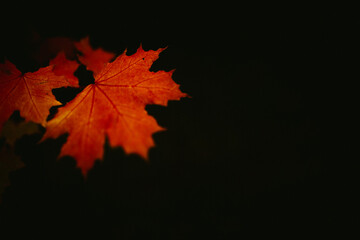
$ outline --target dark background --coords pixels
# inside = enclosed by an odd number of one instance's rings
[[[106,144],[104,160],[96,163],[85,182],[73,158],[67,157],[55,161],[61,147],[67,136],[37,144],[42,134],[25,136],[16,142],[16,151],[26,166],[10,174],[11,185],[4,192],[0,210],[1,234],[16,237],[44,236],[50,239],[61,237],[84,239],[95,236],[103,239],[230,239],[262,234],[283,234],[289,238],[313,232],[323,235],[346,234],[359,227],[358,206],[358,168],[351,153],[357,144],[352,140],[354,117],[358,109],[354,102],[357,92],[355,85],[359,78],[359,17],[350,7],[328,6],[251,6],[239,5],[228,6],[208,5],[198,7],[179,2],[168,6],[152,4],[147,6],[140,2],[133,6],[89,2],[85,5],[55,4],[46,8],[33,4],[3,7],[1,22],[1,57],[9,59],[23,72],[34,71],[42,66],[31,61],[32,40],[35,33],[43,39],[61,36],[77,40],[88,35],[93,45],[120,54],[127,48],[129,54],[134,53],[141,43],[145,50],[168,46],[153,67],[152,71],[177,69],[172,77],[191,98],[170,102],[168,107],[148,106],[147,109],[167,131],[155,134],[156,147],[150,150],[150,161],[146,163],[136,155],[125,156],[121,148],[112,149]],[[57,98],[70,100],[77,92],[70,90],[53,91]],[[79,76],[85,76],[83,69],[78,72]]]

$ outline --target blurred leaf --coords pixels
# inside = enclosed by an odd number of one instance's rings
[[[5,142],[12,147],[14,146],[16,140],[21,138],[22,136],[26,135],[30,135],[36,133],[38,133],[40,129],[38,124],[32,122],[28,122],[22,121],[18,123],[16,123],[10,119],[4,124],[2,131],[0,136],[5,138]]]

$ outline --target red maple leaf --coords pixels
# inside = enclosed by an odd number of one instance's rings
[[[113,59],[115,55],[113,53],[107,52],[100,48],[94,50],[91,46],[89,42],[89,37],[86,37],[77,42],[74,43],[75,47],[82,55],[78,56],[79,61],[87,67],[87,70],[93,71],[94,75],[98,75],[97,74],[104,66],[107,63],[112,59]]]
[[[36,123],[39,123],[44,126],[46,125],[46,119],[49,113],[49,110],[52,106],[61,105],[61,103],[57,101],[52,93],[52,89],[71,85],[67,79],[63,76],[56,75],[53,71],[54,66],[50,66],[42,68],[35,72],[22,74],[16,67],[15,65],[8,61],[5,61],[5,63],[0,65],[0,131],[2,126],[15,110],[19,110],[21,116],[25,118],[26,121],[32,121]]]
[[[54,65],[53,71],[56,75],[60,76],[64,76],[68,81],[71,87],[79,87],[78,80],[78,79],[74,74],[74,73],[80,64],[75,61],[68,60],[65,56],[65,53],[62,51],[58,53],[58,54],[55,58],[50,61],[50,65]]]
[[[186,95],[179,90],[179,86],[172,79],[173,71],[167,72],[163,71],[153,72],[148,71],[163,49],[144,51],[141,46],[134,55],[127,56],[125,51],[112,62],[107,63],[97,74],[95,70],[95,83],[89,85],[71,101],[61,108],[53,119],[49,121],[43,140],[49,138],[56,138],[65,133],[69,134],[67,141],[63,146],[59,157],[69,155],[75,158],[84,175],[93,165],[95,160],[103,158],[103,146],[107,135],[111,146],[122,146],[126,153],[136,153],[147,159],[148,149],[154,145],[152,134],[159,131],[163,130],[152,116],[149,116],[145,110],[146,104],[158,104],[166,106],[169,100],[178,100]],[[91,60],[86,59],[88,66],[93,66]]]
[[[33,32],[33,40],[35,45],[38,47],[34,49],[32,55],[33,59],[40,64],[44,64],[48,63],[49,59],[50,59],[61,51],[65,53],[66,57],[70,59],[74,59],[76,58],[75,49],[74,43],[72,39],[65,37],[55,37],[43,39],[40,35],[35,32]]]

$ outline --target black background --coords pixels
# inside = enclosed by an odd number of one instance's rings
[[[168,107],[148,106],[147,109],[167,131],[155,134],[156,147],[150,150],[150,161],[146,163],[136,155],[125,156],[121,148],[112,149],[106,143],[104,160],[96,163],[85,181],[73,158],[67,157],[56,160],[62,144],[66,141],[66,136],[36,144],[43,134],[25,136],[16,142],[16,150],[26,166],[10,174],[11,185],[5,191],[1,205],[1,234],[16,237],[44,236],[48,238],[65,237],[112,239],[230,239],[262,234],[283,234],[290,238],[315,231],[320,234],[348,233],[359,227],[357,191],[358,166],[353,164],[352,150],[357,145],[352,141],[354,117],[358,107],[354,103],[356,91],[355,84],[359,78],[359,19],[351,7],[343,8],[336,6],[246,6],[241,4],[232,6],[216,5],[196,6],[178,2],[169,6],[139,3],[129,6],[121,2],[116,5],[94,2],[89,2],[85,5],[62,4],[58,3],[47,7],[33,3],[2,7],[1,56],[11,60],[22,72],[33,71],[42,66],[34,64],[30,57],[31,37],[34,32],[43,38],[63,36],[77,40],[89,35],[92,45],[120,54],[127,47],[129,55],[134,53],[141,43],[145,50],[168,47],[152,67],[152,71],[177,69],[172,77],[191,98],[170,102]],[[58,99],[71,99],[77,91],[63,90],[54,93]]]

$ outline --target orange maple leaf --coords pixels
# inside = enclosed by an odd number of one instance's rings
[[[0,131],[2,126],[15,110],[19,110],[21,116],[25,118],[26,121],[32,121],[36,123],[39,123],[44,126],[46,125],[46,119],[49,113],[49,109],[53,106],[61,105],[61,103],[57,101],[52,93],[52,89],[71,85],[65,77],[56,75],[53,71],[53,66],[44,67],[35,72],[22,74],[16,67],[16,66],[9,61],[5,61],[5,63],[0,65]]]
[[[104,66],[107,63],[115,57],[114,53],[104,51],[103,49],[99,48],[94,50],[91,46],[89,42],[89,37],[85,37],[78,42],[74,42],[75,47],[82,55],[78,56],[79,61],[87,67],[87,70],[93,71],[94,75],[98,75],[97,74]]]
[[[74,73],[80,64],[75,61],[69,60],[65,57],[65,53],[62,51],[58,53],[58,54],[55,58],[50,61],[50,65],[54,65],[53,71],[56,75],[60,76],[64,76],[72,87],[79,87],[79,83],[78,79],[74,74]]]
[[[152,116],[149,116],[145,110],[146,104],[158,104],[166,106],[169,100],[177,100],[188,95],[179,91],[179,85],[172,80],[173,71],[167,72],[163,71],[153,72],[148,71],[163,49],[144,51],[141,46],[136,53],[130,56],[126,56],[126,51],[110,63],[105,64],[101,71],[95,74],[95,83],[89,85],[71,101],[61,108],[53,119],[49,121],[43,140],[47,138],[56,138],[65,133],[69,133],[67,141],[62,148],[59,157],[69,155],[75,158],[84,175],[93,165],[95,160],[103,158],[103,146],[107,135],[111,146],[122,146],[126,153],[136,153],[147,159],[148,149],[154,145],[152,134],[159,131],[163,130]]]

